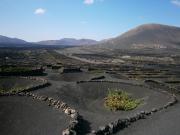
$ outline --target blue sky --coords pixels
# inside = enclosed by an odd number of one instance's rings
[[[51,39],[58,39],[67,37],[80,38],[89,38],[99,40],[113,37],[117,36],[126,31],[132,28],[142,24],[149,23],[156,23],[180,26],[180,0],[114,0],[1,0],[0,3],[0,35],[20,38],[29,41],[37,41]]]

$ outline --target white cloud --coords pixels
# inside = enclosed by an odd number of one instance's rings
[[[175,5],[180,7],[180,0],[171,0],[171,3]]]
[[[35,10],[34,13],[34,14],[41,15],[45,14],[46,10],[42,8],[39,8]]]
[[[96,2],[104,2],[106,0],[84,0],[84,4],[91,5],[95,3]]]
[[[94,0],[84,0],[84,4],[90,5],[94,3]]]

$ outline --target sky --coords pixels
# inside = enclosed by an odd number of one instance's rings
[[[34,42],[44,40],[52,40],[64,38],[87,38],[91,39],[100,40],[115,37],[129,30],[142,24],[153,23],[172,25],[176,26],[180,26],[180,0],[0,0],[0,35],[19,38],[27,41]]]

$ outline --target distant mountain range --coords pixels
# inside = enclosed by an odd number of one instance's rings
[[[97,41],[89,39],[80,39],[66,38],[58,40],[51,40],[43,41],[32,43],[27,42],[23,40],[15,38],[11,38],[3,36],[0,36],[0,46],[7,46],[5,45],[11,46],[15,46],[20,45],[18,46],[23,46],[34,45],[32,46],[46,45],[53,46],[51,45],[62,46],[82,46],[83,44],[83,47],[78,47],[79,49],[83,48],[83,50],[87,50],[85,49],[92,50],[105,50],[126,49],[133,49],[152,48],[156,49],[165,48],[180,48],[180,29],[179,27],[163,25],[159,24],[146,24],[137,27],[117,37],[108,39],[107,40]]]
[[[0,34],[0,44],[4,43],[7,44],[7,43],[12,44],[26,44],[27,42],[23,40],[16,38],[12,38],[4,36],[1,36]]]
[[[7,46],[9,47],[13,46],[11,47],[20,47],[24,46],[23,47],[33,46],[37,46],[41,45],[40,46],[44,45],[49,46],[76,46],[87,45],[91,45],[98,44],[98,41],[89,39],[79,39],[69,38],[65,38],[58,40],[49,40],[37,42],[27,42],[27,41],[16,38],[12,38],[4,36],[1,36],[0,34],[0,44],[1,48],[3,45],[3,47]]]
[[[67,38],[62,38],[64,39],[56,40],[50,40],[37,42],[37,44],[46,45],[66,45],[70,46],[81,45],[93,45],[98,43],[98,41],[89,39],[81,39]]]

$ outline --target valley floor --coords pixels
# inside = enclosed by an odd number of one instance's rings
[[[38,59],[41,63],[39,64],[45,66],[45,72],[44,76],[35,76],[48,81],[51,85],[47,87],[39,88],[30,93],[40,96],[46,96],[53,99],[67,103],[71,107],[78,111],[82,118],[81,125],[78,130],[79,130],[78,135],[85,135],[106,125],[112,122],[134,116],[140,112],[146,111],[148,112],[158,108],[164,108],[164,106],[172,100],[172,92],[176,94],[178,101],[180,100],[179,90],[180,86],[179,55],[173,57],[173,62],[168,60],[154,61],[145,61],[141,59],[133,59],[136,54],[133,54],[131,59],[126,59],[126,62],[121,64],[118,61],[114,66],[113,64],[91,63],[94,59],[109,59],[109,56],[105,57],[102,55],[78,55],[81,57],[85,56],[88,61],[81,58],[75,59],[69,55],[65,56],[52,50],[48,51],[43,49],[43,50],[32,50],[29,52],[28,50],[24,50],[25,55],[29,65],[36,65]],[[61,110],[56,109],[48,104],[30,97],[21,97],[16,95],[14,96],[0,96],[0,134],[5,135],[59,135],[69,126],[70,118]],[[180,130],[179,126],[180,122],[180,103],[178,102],[169,107],[156,112],[142,120],[138,120],[127,127],[119,130],[113,134],[120,135],[180,135]],[[104,101],[109,88],[123,90],[131,94],[135,98],[142,99],[143,103],[139,105],[136,109],[127,112],[121,111],[115,112],[111,111],[104,107]],[[24,58],[19,58],[14,55],[7,63],[9,64],[18,60],[21,66],[24,62]],[[17,81],[6,82],[0,81],[1,87],[11,83],[13,87],[20,83],[16,78],[11,78]],[[67,69],[74,70],[74,66],[77,72],[62,73],[62,70]],[[40,51],[42,55],[35,56]],[[82,72],[78,72],[79,67],[81,67]],[[24,83],[23,88],[28,84]],[[122,54],[123,57],[126,54]]]

